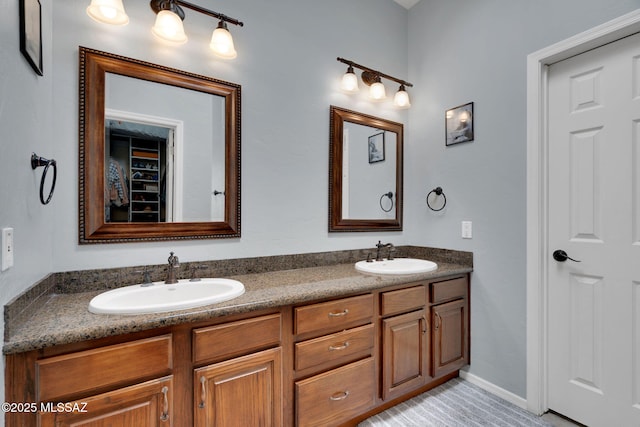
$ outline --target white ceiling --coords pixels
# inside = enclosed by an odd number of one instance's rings
[[[409,9],[419,2],[421,0],[393,0],[397,3],[401,5],[407,9]]]

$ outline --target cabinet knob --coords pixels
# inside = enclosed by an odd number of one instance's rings
[[[328,315],[330,317],[338,317],[347,315],[349,312],[349,310],[347,309],[342,310],[344,311],[338,312],[329,312]]]
[[[349,341],[345,341],[345,342],[341,344],[331,345],[329,346],[329,350],[331,351],[342,350],[346,349],[350,344],[350,342]]]
[[[201,395],[200,402],[198,406],[199,408],[203,408],[205,407],[206,395],[206,378],[202,375],[200,379],[201,387]]]
[[[349,391],[340,391],[342,392],[337,392],[330,396],[330,400],[334,401],[338,401],[346,399],[349,395]]]
[[[167,386],[164,386],[161,391],[163,395],[163,410],[160,417],[160,420],[164,422],[165,421],[169,420],[169,411],[168,392],[169,390]]]

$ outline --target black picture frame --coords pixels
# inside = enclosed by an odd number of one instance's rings
[[[42,22],[41,5],[39,0],[19,0],[20,18],[20,50],[36,73],[41,76],[43,75],[42,29]]]
[[[381,132],[376,134],[375,134],[368,137],[368,160],[370,164],[373,163],[381,162],[385,160],[385,132]]]
[[[446,110],[445,115],[445,144],[448,146],[464,142],[470,142],[474,140],[474,103],[471,102]]]

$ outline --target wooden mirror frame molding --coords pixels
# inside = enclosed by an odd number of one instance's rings
[[[402,231],[403,184],[403,124],[338,107],[331,105],[330,110],[329,191],[329,232],[372,231]],[[396,150],[396,179],[395,198],[396,215],[394,219],[346,219],[342,217],[343,131],[345,121],[397,133]]]
[[[240,104],[241,86],[239,85],[138,60],[80,47],[79,54],[79,244],[193,239],[230,238],[240,237],[240,163],[241,125]],[[146,223],[105,223],[104,203],[105,169],[105,73],[112,73],[197,91],[223,97],[225,102],[225,221],[204,222]]]

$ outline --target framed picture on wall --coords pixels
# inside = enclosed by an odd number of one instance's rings
[[[384,132],[382,132],[368,137],[368,155],[369,163],[373,163],[380,162],[385,160],[385,143]]]
[[[445,115],[446,140],[445,142],[447,146],[464,142],[469,142],[474,140],[474,124],[473,120],[474,116],[473,109],[475,103],[471,102],[466,104],[462,105],[446,110]]]
[[[20,50],[37,74],[43,76],[43,71],[42,35],[41,28],[41,5],[39,0],[20,0]]]

